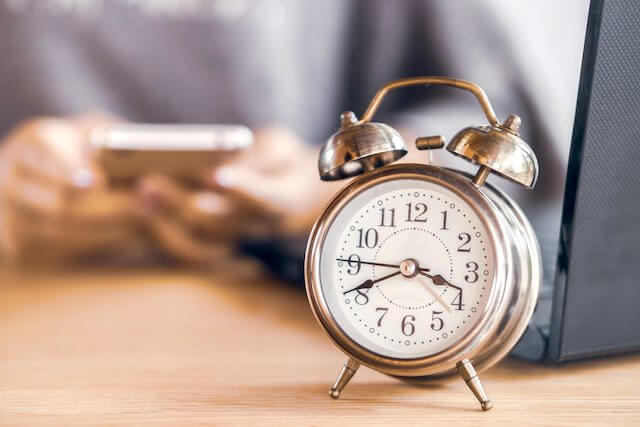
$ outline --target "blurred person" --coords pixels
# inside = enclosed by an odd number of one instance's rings
[[[97,256],[101,258],[158,250],[174,259],[199,264],[213,265],[230,256],[243,241],[280,241],[304,236],[328,199],[343,183],[321,183],[317,175],[317,146],[338,128],[338,115],[344,110],[363,111],[377,88],[388,80],[415,75],[449,75],[475,82],[485,89],[500,118],[514,112],[523,118],[523,138],[531,143],[541,162],[541,177],[534,193],[517,192],[520,203],[560,200],[566,165],[587,10],[586,1],[563,4],[540,2],[357,1],[300,2],[293,0],[0,0],[0,130],[4,135],[0,155],[0,247],[6,258],[24,262],[71,261]],[[131,188],[112,187],[87,142],[92,127],[114,120],[171,123],[243,123],[255,129],[256,144],[222,167],[203,170],[201,188],[190,189],[166,176],[144,176]],[[448,136],[464,126],[486,121],[471,95],[449,89],[431,88],[425,91],[405,90],[388,98],[377,118],[418,136],[438,132]],[[439,152],[434,163],[462,166]]]

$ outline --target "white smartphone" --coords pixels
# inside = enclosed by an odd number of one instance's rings
[[[170,124],[119,123],[98,127],[91,132],[91,143],[98,152],[98,160],[106,171],[110,179],[118,181],[130,181],[144,174],[157,173],[188,180],[196,179],[205,168],[222,163],[238,152],[252,145],[254,140],[252,131],[245,126],[229,124],[201,125]]]

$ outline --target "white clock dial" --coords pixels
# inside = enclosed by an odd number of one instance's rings
[[[321,253],[321,286],[328,308],[342,330],[360,345],[382,356],[407,359],[428,356],[446,349],[462,338],[480,319],[489,298],[495,271],[493,242],[481,217],[461,196],[445,187],[429,181],[406,179],[385,181],[362,192],[343,207],[330,226]]]

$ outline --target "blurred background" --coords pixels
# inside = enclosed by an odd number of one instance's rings
[[[221,271],[230,258],[251,256],[299,286],[305,236],[326,202],[344,183],[320,183],[316,168],[319,145],[338,128],[340,112],[350,109],[361,115],[377,88],[389,80],[416,75],[447,75],[475,82],[486,91],[500,119],[514,113],[522,117],[522,135],[538,155],[541,169],[537,188],[529,192],[496,178],[489,179],[524,205],[550,255],[555,257],[564,179],[569,150],[588,7],[587,1],[423,1],[331,0],[316,3],[287,0],[0,0],[0,220],[0,247],[4,265],[32,266],[177,265]],[[221,161],[199,167],[188,181],[164,173],[141,172],[125,182],[116,181],[90,141],[96,129],[120,122],[226,124],[246,125],[254,132],[254,144]],[[375,118],[400,129],[410,143],[417,136],[442,134],[447,138],[463,127],[486,121],[471,95],[448,88],[419,88],[392,93]],[[465,163],[443,151],[434,157],[434,163],[466,169]],[[426,161],[414,152],[409,160]]]

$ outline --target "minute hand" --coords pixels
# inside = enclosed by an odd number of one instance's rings
[[[349,263],[353,263],[369,265],[385,267],[394,268],[400,268],[400,266],[398,265],[382,263],[373,262],[367,261],[355,260],[351,260],[347,259],[337,258],[336,261],[346,262]],[[420,271],[431,271],[427,268],[420,268]]]
[[[374,284],[390,278],[400,274],[402,272],[399,271],[392,273],[374,280],[369,279],[365,281],[361,284],[351,289],[344,292],[342,293],[346,295],[346,294],[360,289],[370,289]]]

